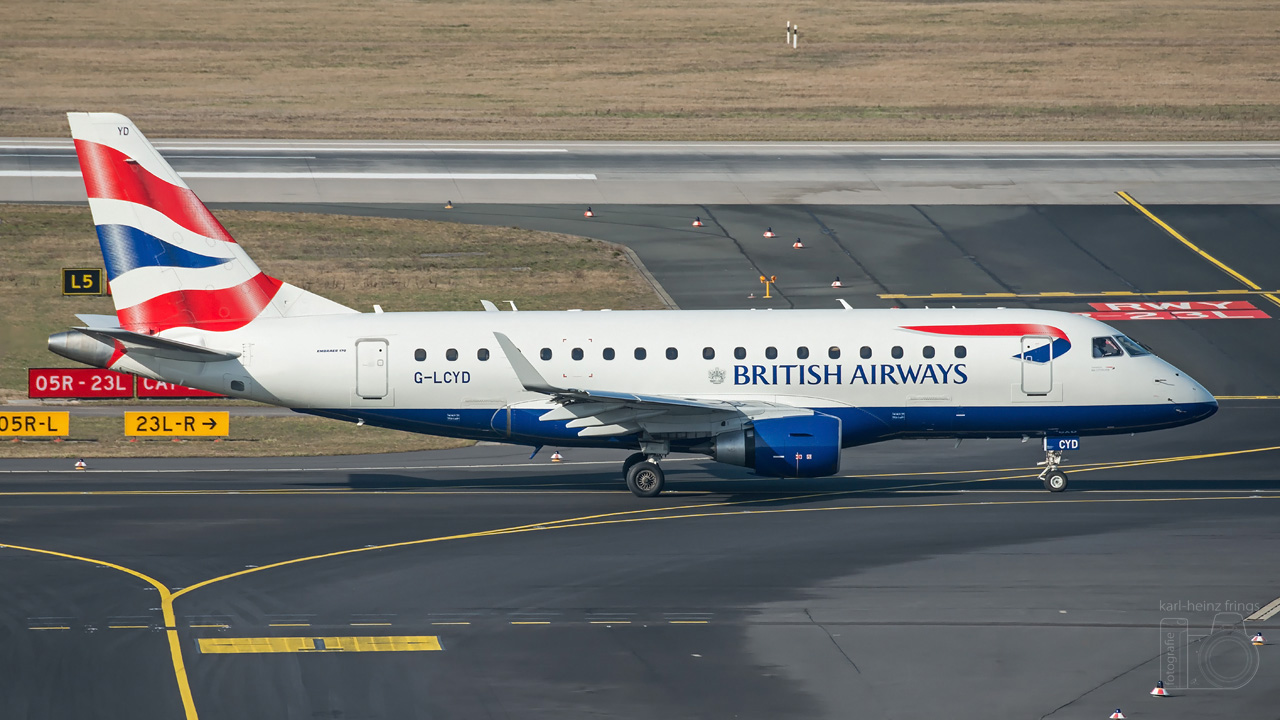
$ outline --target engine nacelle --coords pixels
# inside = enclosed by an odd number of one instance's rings
[[[48,349],[52,352],[63,357],[92,366],[102,368],[108,367],[115,350],[114,346],[74,330],[54,334],[48,337]]]
[[[759,475],[773,477],[820,477],[834,474],[839,471],[841,441],[841,420],[836,417],[815,413],[815,415],[755,420],[751,427],[717,435],[710,454],[717,461],[749,468]]]

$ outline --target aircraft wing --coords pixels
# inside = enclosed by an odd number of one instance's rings
[[[750,400],[730,401],[707,398],[638,394],[625,392],[563,388],[548,383],[511,340],[505,334],[494,332],[495,337],[525,390],[552,396],[561,405],[539,417],[544,421],[568,421],[567,428],[581,428],[579,436],[602,436],[630,434],[644,429],[655,435],[667,432],[713,432],[729,419],[742,420],[770,417],[811,415],[814,411],[787,405]]]

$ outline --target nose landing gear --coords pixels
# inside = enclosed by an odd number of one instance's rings
[[[1037,464],[1045,467],[1038,476],[1047,491],[1054,492],[1063,492],[1067,488],[1068,482],[1067,474],[1059,469],[1063,461],[1063,452],[1069,449],[1074,450],[1079,448],[1079,438],[1074,436],[1049,436],[1044,439],[1045,460]]]
[[[1046,451],[1046,460],[1037,464],[1045,466],[1043,470],[1038,477],[1042,480],[1045,489],[1051,492],[1061,492],[1066,489],[1068,482],[1067,474],[1058,469],[1062,456],[1062,451]]]

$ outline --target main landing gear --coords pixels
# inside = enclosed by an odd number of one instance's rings
[[[646,498],[657,497],[664,487],[664,474],[658,462],[670,451],[668,443],[642,442],[642,451],[631,455],[624,462],[623,469],[628,489],[636,496]]]

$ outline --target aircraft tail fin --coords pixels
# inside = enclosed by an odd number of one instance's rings
[[[285,317],[356,312],[351,309],[285,283],[262,272],[254,262],[129,119],[116,113],[67,113],[120,324],[123,329],[151,335],[177,326],[222,332],[236,330],[261,317]]]

